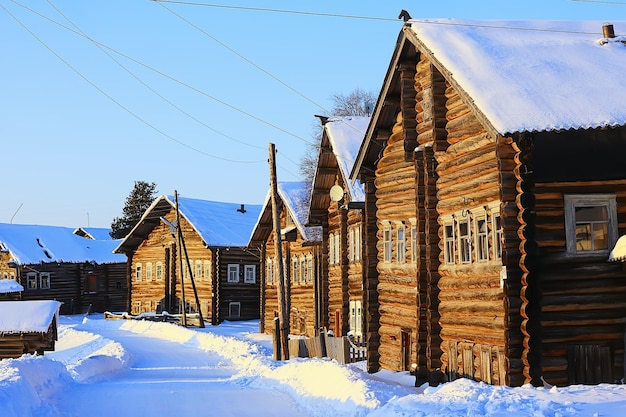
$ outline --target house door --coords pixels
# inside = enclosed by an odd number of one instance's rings
[[[569,384],[591,384],[608,383],[613,382],[612,373],[612,356],[610,347],[606,345],[596,345],[590,344],[588,345],[570,345],[568,348],[568,374]]]
[[[411,364],[411,335],[410,331],[401,331],[401,356],[402,370],[406,371],[410,370]]]

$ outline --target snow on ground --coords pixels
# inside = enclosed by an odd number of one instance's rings
[[[42,357],[27,355],[21,358],[0,361],[0,417],[14,417],[79,415],[63,411],[56,399],[69,400],[74,392],[76,397],[89,397],[88,404],[77,405],[75,409],[105,410],[111,400],[110,396],[96,394],[103,383],[110,383],[108,390],[122,389],[122,378],[131,372],[144,356],[150,356],[151,366],[163,362],[163,370],[167,370],[166,357],[142,352],[142,346],[154,345],[159,341],[183,348],[188,362],[212,360],[212,366],[225,368],[220,371],[224,378],[212,380],[211,390],[223,385],[222,404],[211,404],[214,410],[242,405],[232,403],[232,395],[254,399],[255,415],[273,415],[270,407],[276,407],[276,401],[283,401],[288,412],[294,406],[301,415],[320,416],[396,417],[405,416],[523,416],[546,417],[585,416],[593,417],[626,415],[626,385],[573,386],[564,388],[497,387],[462,379],[435,387],[413,387],[414,379],[407,374],[384,371],[371,375],[364,372],[362,364],[342,366],[328,359],[293,359],[287,362],[276,362],[271,359],[271,337],[258,333],[258,321],[232,322],[204,329],[190,329],[166,323],[128,320],[105,320],[93,315],[87,319],[77,316],[61,316],[57,350]],[[201,394],[184,397],[186,402],[197,402],[198,408],[206,407],[206,399]],[[156,389],[157,380],[142,385],[142,389]],[[148,404],[126,405],[130,409],[140,409]],[[188,390],[195,385],[178,385]],[[177,375],[171,370],[169,377],[173,378]],[[199,362],[196,371],[203,367]]]

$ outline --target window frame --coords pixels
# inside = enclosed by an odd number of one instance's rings
[[[135,281],[137,282],[141,282],[142,280],[142,264],[140,263],[136,263],[135,266]]]
[[[212,272],[213,272],[212,268],[212,264],[210,260],[204,260],[203,263],[203,270],[204,268],[203,275],[203,281],[210,281],[212,278]]]
[[[489,209],[489,224],[491,228],[490,234],[491,240],[491,255],[494,261],[502,261],[503,245],[503,232],[502,221],[500,211],[500,202],[490,204]]]
[[[393,258],[392,257],[392,227],[390,223],[384,223],[383,226],[383,263],[391,263]]]
[[[481,207],[472,210],[472,221],[473,239],[475,262],[480,263],[488,262],[490,258],[489,237],[489,221],[486,208],[485,207]],[[480,221],[484,222],[482,231],[479,226]]]
[[[406,263],[406,227],[403,221],[396,224],[396,230],[395,232],[396,240],[395,244],[396,248],[396,262],[402,264]]]
[[[227,282],[230,283],[238,283],[240,282],[239,275],[240,264],[228,264],[227,267]]]
[[[456,265],[456,230],[455,223],[453,214],[447,216],[442,216],[443,239],[444,241],[443,249],[444,259],[444,265]]]
[[[252,284],[256,284],[256,265],[248,264],[244,266],[244,283]],[[251,279],[249,273],[251,270],[252,274],[251,272]]]
[[[50,289],[51,287],[51,273],[49,272],[40,272],[39,275],[39,288],[42,289]]]
[[[195,263],[195,274],[194,278],[196,281],[201,280],[203,280],[203,262],[200,260],[196,260]]]
[[[146,263],[145,276],[147,282],[153,281],[152,280],[152,274],[153,272],[152,265],[153,267],[152,262],[148,262]]]
[[[161,262],[157,262],[155,266],[155,280],[158,281],[162,281],[163,279],[163,263]]]
[[[472,224],[470,215],[464,211],[465,216],[461,215],[459,220],[455,217],[456,222],[458,261],[459,264],[468,264],[472,263],[473,248],[472,247]],[[461,229],[463,225],[467,228],[467,232],[464,234],[461,233]]]
[[[571,256],[607,255],[615,244],[618,237],[617,207],[615,194],[564,194],[564,201],[565,226],[566,238],[566,253]],[[607,225],[607,247],[603,249],[582,250],[577,249],[577,237],[576,228],[578,224],[576,220],[576,209],[580,207],[605,207],[607,212],[606,227]],[[593,224],[602,223],[599,221],[594,221]]]
[[[34,272],[27,272],[26,276],[27,282],[27,289],[30,290],[34,290],[38,288],[38,274]]]

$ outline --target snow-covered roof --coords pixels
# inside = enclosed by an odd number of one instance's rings
[[[500,134],[527,131],[540,131],[593,128],[626,124],[626,78],[624,72],[626,65],[626,36],[603,40],[602,29],[604,22],[594,21],[538,21],[435,19],[435,20],[409,20],[408,27],[467,94]],[[616,33],[626,33],[626,21],[612,22]]]
[[[208,247],[246,247],[249,237],[261,210],[261,205],[231,203],[197,199],[178,196],[178,204],[181,217],[186,219]],[[146,211],[138,223],[116,248],[115,252],[125,252],[136,249],[147,236],[161,220],[162,217],[176,209],[176,200],[174,196],[162,195],[156,199]]]
[[[74,233],[80,236],[91,239],[96,240],[111,240],[112,238],[110,234],[112,229],[108,228],[104,228],[82,227],[74,229]]]
[[[46,333],[54,317],[58,317],[61,302],[52,300],[35,300],[33,301],[4,301],[0,302],[0,333],[18,333],[37,332]]]
[[[23,286],[16,281],[12,279],[0,279],[0,293],[3,294],[17,292],[21,292],[24,290]]]
[[[262,205],[252,205],[244,204],[242,213],[242,204],[211,201],[180,197],[178,199],[180,212],[193,226],[203,239],[209,246],[232,247],[246,247],[249,237],[262,209]],[[166,196],[174,208],[175,201],[173,196]]]
[[[614,247],[610,252],[608,260],[614,262],[626,262],[626,235],[622,235],[617,241]]]
[[[349,178],[370,120],[370,117],[358,116],[351,116],[347,117],[331,117],[324,125],[324,129],[329,140],[334,154],[337,160],[340,171],[352,202],[362,202],[365,198],[364,188],[358,179],[353,183]]]
[[[111,263],[126,262],[126,256],[112,253],[114,249],[120,242],[116,240],[97,240],[87,239],[73,233],[75,229],[69,227],[13,224],[0,223],[0,244],[10,251],[13,261],[19,264],[34,264],[44,262],[84,262]]]
[[[305,226],[308,222],[308,216],[310,201],[310,196],[306,182],[278,182],[277,185],[278,196],[284,204],[296,227],[303,239],[308,242],[320,242],[322,238],[322,226]],[[271,213],[271,188],[267,193],[264,205],[264,209],[260,214],[250,236],[249,241],[254,238],[254,231],[260,227],[264,213]],[[294,228],[282,230],[284,233]]]

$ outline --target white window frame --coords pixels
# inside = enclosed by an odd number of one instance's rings
[[[392,263],[392,228],[390,223],[387,222],[383,224],[383,263]]]
[[[146,265],[146,271],[145,269],[146,275],[146,281],[152,281],[152,271],[153,273],[152,266],[152,262],[147,262]]]
[[[269,256],[266,260],[266,284],[273,285],[274,283],[274,260],[270,257]]]
[[[355,261],[355,234],[354,227],[351,226],[348,231],[348,259],[351,264]]]
[[[228,264],[227,269],[227,282],[232,283],[238,283],[239,281],[239,264]]]
[[[203,265],[201,260],[196,260],[194,264],[195,266],[195,272],[194,278],[196,281],[204,279],[202,278],[203,274]]]
[[[360,223],[355,226],[354,231],[355,229],[355,262],[360,262],[362,257],[362,227],[361,223]]]
[[[241,316],[241,303],[239,302],[230,302],[229,305],[229,318],[240,318]],[[233,314],[233,309],[236,308],[237,314]]]
[[[244,283],[253,284],[257,283],[256,282],[256,265],[245,265],[244,268]]]
[[[33,272],[29,272],[26,274],[27,280],[27,289],[31,290],[32,289],[37,289],[38,287],[38,278],[37,273]]]
[[[616,194],[566,194],[564,197],[564,205],[566,237],[566,250],[568,255],[579,256],[599,254],[607,255],[617,241],[618,233],[616,198]],[[596,225],[601,224],[606,224],[607,233],[606,236],[606,248],[579,249],[577,244],[578,240],[577,235],[577,226],[580,224],[589,224],[592,228]],[[606,209],[607,217],[606,221],[602,220],[595,221],[591,220],[582,222],[576,220],[576,209],[584,207],[602,207]],[[592,244],[596,241],[592,238],[591,240]]]
[[[298,284],[299,280],[299,263],[297,255],[293,255],[291,259],[292,269],[292,273],[291,280],[293,284]]]
[[[497,261],[501,261],[502,257],[503,247],[503,234],[502,221],[500,213],[500,201],[489,204],[490,221],[489,219],[491,230],[491,253],[493,260]]]
[[[349,303],[350,310],[349,311],[349,325],[350,331],[354,337],[362,337],[362,302],[359,300],[351,300]]]
[[[460,264],[468,264],[472,263],[472,226],[471,217],[467,211],[463,211],[463,215],[455,217],[456,225],[458,256],[458,260]],[[467,227],[466,233],[462,234],[463,226]]]
[[[403,221],[396,224],[396,234],[395,232],[396,238],[396,262],[401,264],[406,263],[406,227]]]
[[[141,263],[137,263],[135,266],[135,281],[138,282],[142,281],[142,265]]]
[[[203,276],[203,280],[206,281],[210,281],[212,278],[212,265],[210,260],[204,260],[203,263],[204,272]]]
[[[50,289],[51,287],[51,276],[50,272],[40,272],[39,275],[39,288],[42,289]]]
[[[334,265],[335,261],[335,246],[334,233],[329,233],[328,244],[329,242],[329,255],[328,253],[329,259],[329,263],[330,265]]]
[[[308,254],[306,259],[307,263],[307,267],[306,282],[310,284],[311,283],[313,282],[313,273],[314,267],[313,262],[313,258],[312,254]]]
[[[334,236],[335,244],[335,260],[334,264],[337,265],[341,263],[341,234],[340,232],[336,232]]]
[[[454,215],[448,215],[446,216],[442,216],[442,222],[444,245],[443,244],[444,254],[444,265],[452,265],[456,264],[456,231],[454,219]]]
[[[155,268],[155,275],[156,281],[162,281],[163,279],[163,266],[162,262],[157,262]]]
[[[472,210],[472,227],[474,238],[474,242],[475,262],[480,263],[489,261],[490,256],[489,239],[489,226],[486,207],[480,207]],[[482,222],[482,228],[481,230],[480,223]]]

